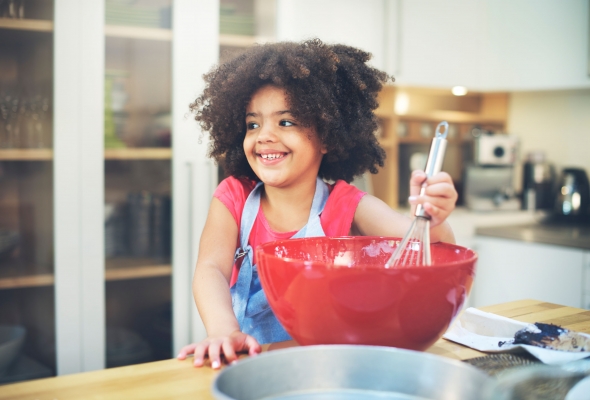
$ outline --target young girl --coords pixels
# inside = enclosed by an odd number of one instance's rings
[[[206,74],[207,89],[191,106],[203,129],[211,134],[210,155],[223,165],[229,177],[220,183],[214,194],[201,238],[193,285],[194,298],[208,335],[204,341],[184,347],[177,358],[182,359],[194,352],[194,366],[202,366],[207,355],[213,368],[220,368],[223,355],[228,363],[236,361],[236,352],[260,353],[262,344],[290,340],[269,307],[258,279],[253,249],[264,242],[297,237],[362,235],[403,237],[410,225],[411,219],[393,210],[380,200],[357,189],[348,183],[367,170],[377,174],[377,166],[383,166],[385,156],[376,139],[377,120],[373,112],[378,107],[377,96],[389,76],[367,65],[371,54],[345,45],[327,45],[316,39],[300,43],[280,43],[257,46]],[[443,172],[428,179],[425,196],[417,196],[426,177],[423,172],[415,171],[412,176],[410,202],[413,208],[420,202],[431,217],[431,241],[454,242],[454,235],[445,220],[454,208],[457,196],[450,176]],[[336,182],[327,185],[324,180]]]

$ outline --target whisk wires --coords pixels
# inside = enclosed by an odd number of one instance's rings
[[[431,265],[430,238],[430,219],[426,217],[417,216],[413,221],[408,231],[386,264],[386,268],[395,267],[426,266]]]

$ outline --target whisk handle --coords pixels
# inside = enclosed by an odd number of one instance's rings
[[[432,141],[425,169],[426,176],[428,178],[436,174],[442,170],[442,166],[447,145],[446,137],[448,128],[448,123],[445,121],[439,124],[436,131],[437,133],[435,137]],[[424,210],[420,203],[417,207],[414,215],[417,217],[423,217],[429,219],[431,218]],[[421,187],[420,195],[423,195],[425,191],[425,184]],[[438,133],[441,126],[445,128],[443,134]]]
[[[447,145],[447,140],[441,137],[435,137],[432,141],[428,158],[425,170],[427,177],[430,177],[436,174],[442,170],[442,166]]]

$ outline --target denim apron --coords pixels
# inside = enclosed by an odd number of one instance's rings
[[[256,266],[252,264],[254,251],[248,242],[253,225],[260,207],[260,193],[263,185],[260,181],[247,198],[241,218],[240,231],[240,247],[235,252],[234,262],[243,257],[236,284],[230,290],[232,298],[232,306],[242,332],[252,336],[261,344],[290,340],[291,338],[281,325],[270,308],[266,297],[262,289]],[[316,184],[316,188],[308,221],[306,225],[291,238],[297,238],[325,236],[319,217],[325,205],[329,195],[328,185],[318,178]]]

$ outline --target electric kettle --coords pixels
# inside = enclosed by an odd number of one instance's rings
[[[573,221],[579,221],[587,219],[590,215],[590,187],[588,178],[586,173],[583,169],[573,168],[565,168],[562,172],[557,186],[554,210],[555,214],[562,219]]]

